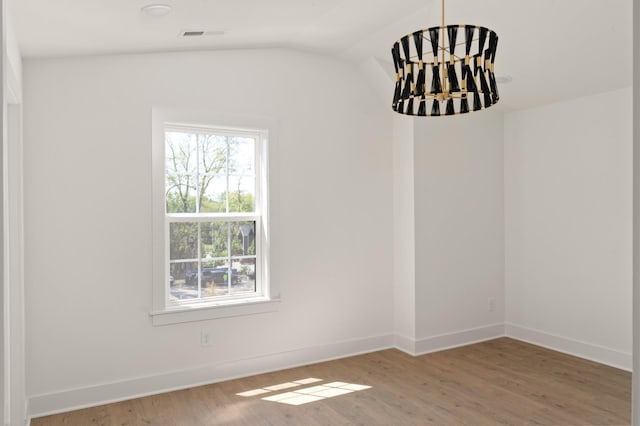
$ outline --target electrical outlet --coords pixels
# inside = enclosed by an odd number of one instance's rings
[[[495,309],[495,298],[491,297],[489,298],[488,299],[488,310],[489,312],[493,312]]]
[[[201,339],[200,343],[202,347],[206,347],[211,346],[212,342],[212,340],[209,332],[207,331],[202,330],[201,333]]]

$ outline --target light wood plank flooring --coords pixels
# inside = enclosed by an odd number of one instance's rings
[[[241,379],[50,416],[32,420],[32,426],[81,425],[307,425],[599,425],[626,425],[630,423],[631,409],[631,374],[627,372],[511,339],[501,338],[495,340],[417,357],[413,357],[393,349]],[[367,389],[296,406],[260,399],[291,389],[250,397],[241,397],[237,393],[311,377],[322,379],[322,382],[301,386],[296,389],[338,381],[371,386]]]

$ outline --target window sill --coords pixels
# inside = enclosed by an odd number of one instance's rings
[[[183,305],[174,307],[170,307],[163,310],[150,312],[153,326],[160,326],[188,322],[200,321],[240,316],[252,315],[271,312],[275,312],[279,310],[281,300],[278,298],[267,299],[263,297],[258,299],[247,299],[233,303],[200,305]]]

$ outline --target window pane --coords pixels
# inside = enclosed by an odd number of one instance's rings
[[[213,268],[203,268],[202,272],[203,280],[203,297],[221,296],[225,296],[229,295],[228,276],[228,268],[227,265]]]
[[[255,177],[251,176],[229,176],[229,212],[255,212]]]
[[[166,177],[166,207],[167,213],[191,213],[196,212],[196,185],[195,187],[196,177],[189,175],[168,175]]]
[[[197,262],[176,262],[170,264],[170,275],[169,279],[170,287],[170,301],[176,301],[197,298],[198,294],[197,287],[197,277],[195,273],[197,270]]]
[[[255,142],[254,138],[246,137],[229,137],[229,174],[234,175],[240,175],[255,176]]]
[[[225,222],[201,223],[201,256],[203,267],[218,267],[227,263],[228,251],[228,234],[229,224]]]
[[[231,232],[232,256],[242,256],[255,255],[255,221],[248,221],[244,222],[233,222],[231,225]]]
[[[197,142],[196,135],[192,133],[188,133],[171,131],[165,132],[165,161],[167,173],[172,174],[190,174],[195,175],[197,170]]]
[[[185,260],[190,259],[195,260],[198,258],[197,254],[198,232],[198,223],[171,223],[169,232],[170,240],[170,260]]]
[[[198,134],[199,143],[198,145],[200,162],[199,163],[199,190],[200,212],[226,212],[226,208],[225,195],[227,187],[227,182],[226,178],[227,170],[227,146],[226,137],[209,134]]]
[[[233,295],[256,292],[255,278],[256,280],[256,262],[255,258],[249,259],[243,258],[245,259],[235,259],[231,262],[233,266],[232,271],[232,284],[231,291]],[[235,280],[233,275],[233,274],[235,274]]]
[[[165,134],[165,155],[166,177],[165,181],[166,195],[166,208],[168,213],[191,213],[196,211],[197,179],[197,147],[195,135],[186,133],[167,131]]]
[[[198,134],[199,164],[200,174],[221,175],[225,175],[227,172],[227,138],[223,136],[208,134]]]
[[[214,176],[206,175],[201,177],[201,192],[202,194],[201,199],[200,212],[206,213],[221,212],[226,212],[226,202],[227,180],[226,176]]]

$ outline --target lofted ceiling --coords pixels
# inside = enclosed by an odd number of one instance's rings
[[[285,47],[333,55],[360,67],[373,57],[389,76],[389,92],[393,86],[390,47],[401,36],[419,29],[439,25],[441,18],[441,0],[103,0],[8,0],[10,18],[22,55],[26,58],[189,50]],[[495,30],[500,36],[496,61],[496,74],[513,78],[512,83],[500,85],[501,99],[499,106],[502,110],[519,109],[626,87],[632,85],[632,0],[446,0],[446,24],[480,24]],[[170,4],[172,12],[159,18],[140,13],[141,7],[152,3]],[[179,37],[181,31],[202,30],[212,34],[196,38]]]

